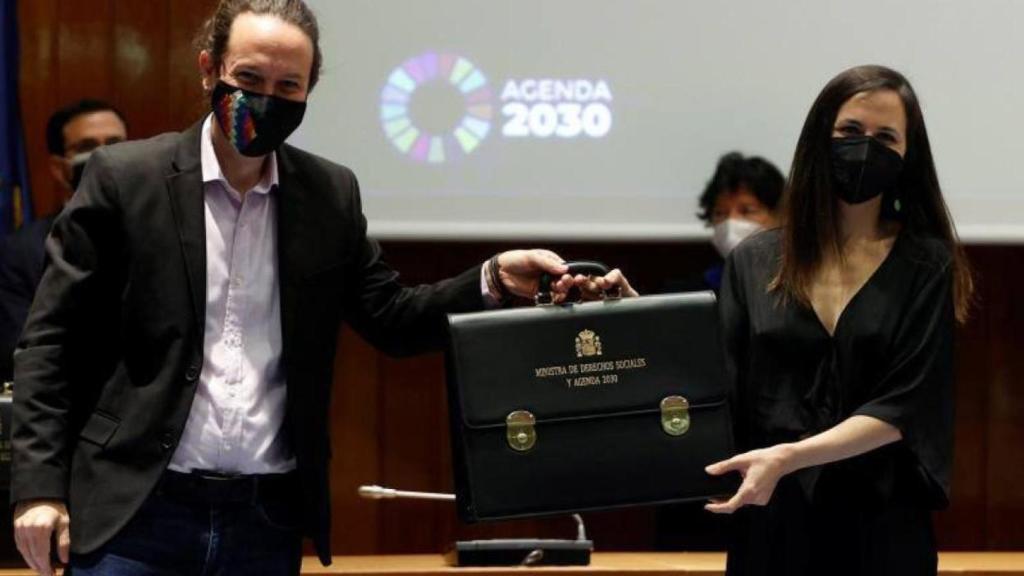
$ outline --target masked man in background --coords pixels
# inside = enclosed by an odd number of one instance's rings
[[[83,99],[57,110],[48,120],[46,134],[50,173],[63,207],[73,194],[89,156],[100,146],[124,141],[127,137],[127,126],[122,114],[109,104],[97,100]],[[0,242],[0,383],[11,380],[13,373],[13,352],[44,268],[44,243],[57,215],[52,214],[26,224]]]

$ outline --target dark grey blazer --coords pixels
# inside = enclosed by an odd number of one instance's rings
[[[102,148],[93,155],[76,194],[56,222],[46,244],[49,261],[15,356],[12,501],[42,498],[66,499],[70,508],[72,551],[85,554],[101,546],[126,524],[153,489],[172,456],[186,422],[202,365],[206,275],[203,190],[200,163],[200,124],[187,131]],[[313,539],[322,562],[330,562],[328,462],[330,455],[328,412],[337,337],[342,320],[386,353],[414,353],[444,345],[447,313],[482,308],[478,268],[437,284],[408,288],[399,284],[398,274],[382,260],[379,246],[367,237],[356,178],[348,169],[284,144],[279,150],[278,229],[283,356],[288,385],[286,426],[303,484],[296,502],[302,507],[304,532]]]

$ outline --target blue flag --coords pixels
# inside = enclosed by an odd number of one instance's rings
[[[0,237],[30,221],[32,212],[28,180],[28,172],[20,114],[18,82],[19,49],[17,21],[17,0],[0,0]]]

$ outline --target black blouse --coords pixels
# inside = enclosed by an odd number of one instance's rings
[[[951,255],[942,241],[901,233],[884,261],[844,309],[831,336],[807,304],[783,300],[778,292],[767,290],[780,260],[781,233],[776,229],[755,235],[735,249],[726,263],[720,297],[720,312],[737,416],[737,435],[742,449],[747,450],[798,440],[828,429],[853,415],[868,415],[891,424],[902,432],[902,441],[832,465],[884,499],[910,494],[930,507],[943,507],[948,501],[953,438],[953,338],[955,317],[953,305]],[[809,498],[813,493],[822,467],[814,467],[796,473]],[[910,490],[898,490],[897,485],[909,486]]]

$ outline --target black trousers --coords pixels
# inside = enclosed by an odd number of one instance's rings
[[[817,483],[813,500],[809,500],[798,479],[791,474],[780,481],[770,503],[764,507],[745,507],[734,515],[728,555],[727,576],[934,576],[937,572],[937,555],[931,513],[918,499],[899,490],[894,496],[882,498],[866,489],[864,485],[836,470],[825,469]]]

